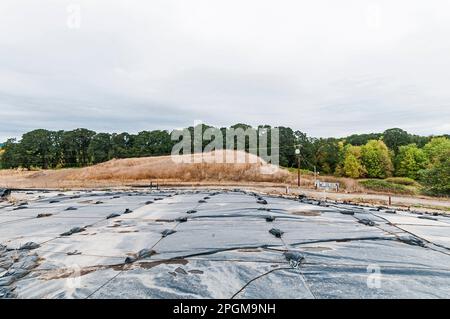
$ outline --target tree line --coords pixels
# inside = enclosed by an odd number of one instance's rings
[[[384,178],[392,176],[408,177],[428,184],[435,193],[450,194],[450,188],[450,135],[436,137],[414,135],[398,128],[388,129],[382,133],[356,134],[342,138],[321,138],[309,137],[306,133],[286,127],[279,126],[279,162],[282,167],[296,167],[297,163],[296,148],[300,148],[302,168],[310,170],[317,169],[321,174],[355,178]],[[99,133],[82,128],[69,131],[53,131],[38,129],[24,134],[20,140],[10,139],[3,144],[0,162],[1,168],[51,168],[82,167],[103,162],[116,158],[170,155],[173,146],[178,142],[171,139],[171,132],[164,130],[143,131],[136,134],[124,133]],[[227,130],[239,128],[246,129],[252,126],[240,123],[227,128],[220,128],[225,140]],[[255,128],[259,130],[271,130],[272,126],[262,125]],[[203,131],[212,126],[201,124]],[[258,154],[246,145],[246,151]],[[193,137],[194,127],[188,128]],[[204,139],[203,147],[210,142]],[[224,148],[228,147],[224,142]]]

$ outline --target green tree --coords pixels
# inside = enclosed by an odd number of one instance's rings
[[[329,174],[334,172],[338,164],[339,156],[339,143],[337,139],[331,138],[322,138],[318,139],[315,139],[313,143],[314,147],[314,162],[320,171],[326,174]]]
[[[420,148],[423,148],[431,139],[431,138],[427,136],[411,135],[410,136],[410,143],[415,144]]]
[[[78,166],[78,162],[77,155],[78,151],[74,136],[74,131],[64,131],[60,133],[61,149],[61,167],[74,167]]]
[[[65,132],[62,134],[61,141],[62,158],[63,166],[76,167],[89,165],[89,156],[88,149],[93,136],[96,134],[95,132],[87,129],[79,128],[74,130]]]
[[[126,132],[122,132],[124,133],[116,134],[118,133],[113,133],[111,138],[112,148],[112,157],[115,158],[124,158],[131,157],[133,156],[132,151],[134,140],[135,137]]]
[[[399,176],[408,177],[414,179],[418,179],[418,172],[423,169],[427,168],[428,161],[427,156],[423,150],[418,148],[416,144],[408,144],[410,145],[400,146],[398,153],[395,160],[396,171],[396,175]]]
[[[252,129],[252,126],[244,123],[238,123],[231,126],[230,129],[238,130],[241,129],[245,132],[249,129]],[[251,149],[250,148],[250,142],[249,137],[246,136],[245,139],[244,147],[245,151],[253,153],[257,153],[257,150]],[[231,130],[226,130],[224,138],[225,142],[225,148],[230,148],[230,145],[227,146],[227,133],[230,133]],[[234,137],[233,148],[235,151],[238,147],[238,141],[237,136]],[[207,142],[204,146],[209,142],[207,140]],[[203,132],[205,129],[204,127]]]
[[[78,162],[81,166],[87,166],[89,163],[89,158],[88,149],[91,141],[93,137],[96,133],[93,131],[87,129],[81,128],[74,130],[74,137],[77,148]]]
[[[51,167],[55,168],[59,168],[63,167],[64,160],[63,147],[63,141],[64,131],[60,130],[52,133],[53,137],[53,141],[54,147],[53,155],[51,163]]]
[[[434,165],[430,168],[425,170],[421,172],[421,181],[425,186],[427,191],[432,194],[450,196],[450,147],[445,152],[441,153],[439,157],[434,161]]]
[[[287,127],[280,126],[278,127],[279,131],[279,161],[281,166],[290,167],[294,166],[296,162],[295,148],[294,146],[296,143],[296,138],[292,129]]]
[[[391,176],[393,171],[393,167],[389,150],[383,141],[375,140],[371,140],[361,148],[361,156],[362,162],[367,172],[367,176],[373,178],[385,178]]]
[[[40,167],[46,169],[50,166],[53,161],[52,159],[56,156],[55,152],[54,137],[54,132],[42,129],[37,129],[24,134],[20,143],[21,145],[21,149],[25,153],[21,155],[26,158],[26,162],[24,166],[28,168],[32,166],[36,167]]]
[[[99,133],[93,136],[88,148],[88,152],[90,160],[90,162],[95,164],[107,161],[111,159],[112,148],[111,137],[110,133]]]
[[[310,170],[314,170],[314,165],[316,165],[315,156],[316,151],[314,143],[315,139],[309,138],[306,133],[302,132],[298,130],[294,132],[296,140],[295,144],[300,145],[302,165],[302,167]],[[297,166],[296,159],[294,165]]]
[[[383,134],[383,141],[389,149],[393,150],[395,154],[397,154],[400,146],[406,145],[411,143],[411,136],[405,131],[399,128],[393,128],[386,130]]]
[[[16,139],[8,139],[3,145],[2,150],[3,148],[3,153],[1,159],[1,164],[2,168],[7,169],[20,167],[22,162],[21,155],[20,145],[21,144],[17,143]]]
[[[432,165],[439,161],[442,156],[447,153],[450,148],[450,139],[446,137],[435,137],[430,140],[430,142],[425,145],[423,149],[425,152],[431,165]]]
[[[349,136],[344,139],[345,143],[350,144],[356,146],[361,146],[365,144],[370,140],[378,140],[383,135],[379,133],[370,133],[368,134],[354,134],[350,136]]]
[[[257,150],[256,155],[261,156],[267,151],[267,155],[270,155],[271,139],[271,131],[272,127],[269,125],[259,125],[256,130],[257,130],[258,141],[257,142],[258,149]],[[221,128],[221,131],[226,133],[227,128]],[[265,150],[261,149],[263,148],[263,140],[267,141],[264,145]],[[225,136],[224,134],[224,138],[225,140]],[[254,153],[256,152],[251,152]]]
[[[153,156],[166,155],[170,154],[173,144],[171,140],[170,134],[164,130],[157,130],[153,131],[144,131],[140,132],[135,136],[133,146],[133,150],[134,156],[142,157],[143,156]]]
[[[346,147],[345,156],[342,169],[345,176],[353,178],[357,178],[362,177],[366,174],[366,170],[361,161],[361,147],[348,145],[348,147]]]

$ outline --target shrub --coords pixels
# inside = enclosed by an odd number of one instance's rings
[[[366,180],[360,181],[360,184],[364,186],[365,188],[376,191],[393,193],[402,194],[409,194],[411,195],[416,194],[416,191],[404,185],[391,183],[384,180],[370,179],[371,180]]]
[[[367,177],[378,178],[384,178],[392,176],[393,166],[391,160],[389,151],[386,145],[382,141],[372,140],[368,142],[368,143],[361,147],[361,156],[362,162],[367,172]]]
[[[399,149],[398,154],[396,158],[396,176],[408,177],[413,179],[417,179],[419,171],[426,168],[428,163],[427,155],[423,150],[418,148],[415,144],[408,144],[410,145],[401,146]]]
[[[425,190],[427,194],[438,195],[443,195],[450,196],[450,149],[448,149],[445,154],[444,152],[439,158],[435,160],[435,164],[430,168],[426,170],[421,171],[421,180],[426,188]]]
[[[443,157],[447,155],[450,149],[450,139],[445,137],[436,137],[432,139],[431,140],[431,141],[425,145],[423,149],[426,154],[427,154],[429,161],[431,164],[435,164],[436,162],[440,162]]]
[[[385,181],[390,183],[402,185],[411,186],[420,186],[420,184],[414,180],[410,178],[406,177],[389,177],[391,178],[386,178]]]

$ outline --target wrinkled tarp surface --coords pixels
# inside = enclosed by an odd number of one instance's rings
[[[432,216],[414,212],[399,211],[301,199],[293,199],[256,194],[239,190],[230,191],[220,190],[169,189],[165,190],[148,190],[53,192],[13,192],[12,196],[22,196],[23,200],[14,204],[0,202],[0,298],[450,298],[450,218],[444,215]]]

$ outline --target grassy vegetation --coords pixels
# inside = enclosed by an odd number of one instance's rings
[[[362,180],[358,182],[367,189],[376,191],[392,193],[397,194],[403,194],[414,195],[419,193],[418,187],[414,186],[409,186],[390,182],[385,180],[371,179],[366,180]]]
[[[420,187],[420,184],[416,181],[413,179],[405,177],[389,177],[391,178],[387,178],[383,181],[387,181],[385,182],[396,184],[408,186],[413,186]]]
[[[306,169],[300,169],[302,175],[314,175],[314,172],[311,171]],[[294,167],[282,167],[286,169],[291,173],[297,173],[297,171],[298,169]]]
[[[71,187],[93,187],[99,185],[115,185],[119,184],[126,185],[138,181],[147,181],[196,182],[232,182],[237,184],[249,182],[288,183],[292,177],[288,172],[263,162],[251,154],[237,151],[223,151],[223,159],[230,155],[246,158],[246,163],[212,163],[216,156],[213,152],[196,154],[191,157],[190,155],[149,157],[118,159],[91,166],[82,168],[52,170],[30,171],[4,170],[0,171],[0,185],[11,187],[48,187],[52,188]],[[202,158],[205,162],[201,163]]]

